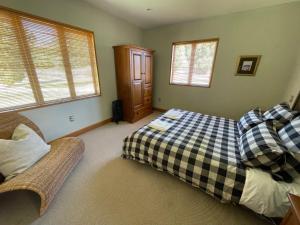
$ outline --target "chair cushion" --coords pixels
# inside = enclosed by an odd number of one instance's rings
[[[1,113],[0,116],[0,139],[11,139],[13,133],[15,129],[18,125],[23,124],[29,127],[33,130],[44,140],[46,140],[45,139],[40,129],[30,120],[24,116],[20,115],[19,113],[13,112],[9,112],[5,113]]]
[[[280,168],[278,167],[280,159],[281,161],[281,156],[287,152],[286,148],[281,142],[279,137],[274,129],[272,122],[264,122],[247,131],[245,134],[241,136],[239,144],[241,156],[242,160],[244,164],[253,167],[258,167],[267,170],[271,170],[271,172],[278,172]]]
[[[263,121],[261,110],[258,108],[256,108],[244,114],[240,119],[237,124],[238,128],[238,129],[240,136],[247,132],[250,129],[258,124],[262,123]]]
[[[6,181],[10,179],[23,172],[30,167],[46,154],[50,149],[50,145],[46,144],[41,137],[37,134],[30,128],[23,124],[21,124],[15,128],[12,136],[12,140],[8,140],[0,139],[0,172],[6,177]]]

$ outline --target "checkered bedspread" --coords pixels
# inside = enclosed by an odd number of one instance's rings
[[[167,118],[162,115],[159,119],[173,124],[171,128],[166,131],[159,131],[149,127],[147,125],[134,132],[131,136],[125,138],[123,149],[123,158],[131,159],[148,164],[159,170],[167,172],[179,178],[183,181],[203,190],[212,196],[224,202],[233,202],[238,203],[242,194],[245,181],[245,169],[242,164],[237,142],[236,137],[239,136],[236,122],[233,120],[191,112],[183,111],[184,115],[179,120],[174,120]]]

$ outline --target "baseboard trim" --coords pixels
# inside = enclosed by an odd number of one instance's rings
[[[99,122],[83,128],[79,130],[75,131],[64,136],[61,138],[68,137],[76,137],[82,134],[97,128],[105,125],[111,122],[112,120],[112,118],[110,118]]]
[[[168,109],[156,108],[158,107],[153,107],[153,110],[161,112],[166,112],[167,110]]]

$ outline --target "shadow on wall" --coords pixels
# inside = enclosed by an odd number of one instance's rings
[[[291,78],[288,84],[287,89],[284,96],[283,101],[284,101],[288,102],[292,107],[297,99],[297,97],[300,93],[300,47],[298,53],[298,57],[296,61],[296,65],[294,70],[291,76]]]

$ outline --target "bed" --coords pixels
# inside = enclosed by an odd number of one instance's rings
[[[284,187],[278,182],[273,181],[270,175],[258,169],[250,169],[245,167],[241,160],[237,138],[239,135],[236,121],[229,119],[176,109],[174,109],[183,113],[180,119],[174,120],[161,115],[158,119],[172,125],[170,129],[162,132],[145,125],[124,140],[123,151],[122,157],[150,165],[158,170],[167,172],[172,175],[189,184],[204,191],[213,197],[224,203],[242,204],[258,213],[271,217],[283,217],[289,206],[288,200],[286,196],[286,192],[292,192],[300,194],[300,180],[295,183],[287,185],[283,184]],[[264,188],[270,191],[268,199],[264,202]],[[259,181],[259,185],[255,184]],[[256,204],[258,200],[260,204]]]

